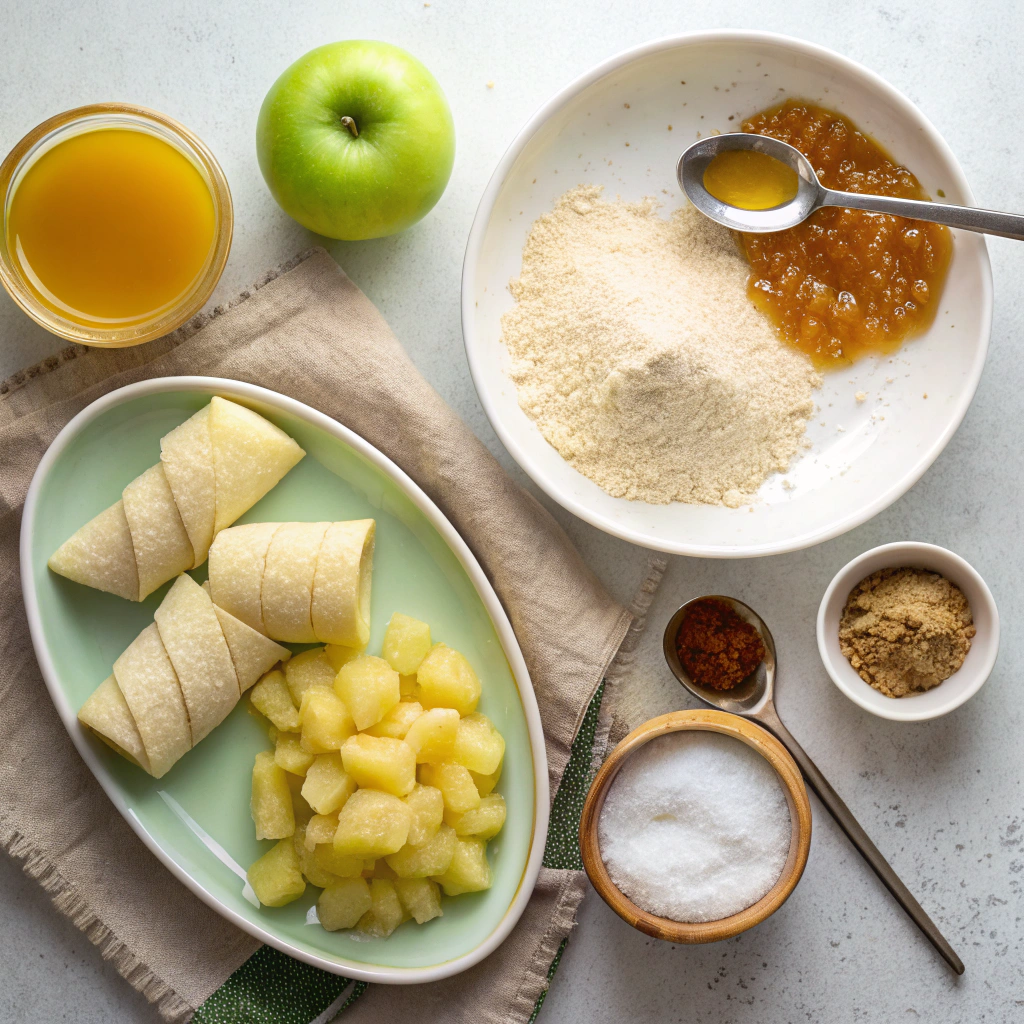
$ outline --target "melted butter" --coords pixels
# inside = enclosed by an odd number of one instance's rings
[[[42,154],[26,171],[11,200],[7,220],[7,243],[25,280],[42,303],[76,323],[103,328],[133,326],[160,315],[181,300],[202,273],[215,241],[217,223],[213,199],[203,176],[184,153],[155,135],[135,129],[100,128],[69,137]]]
[[[726,150],[717,155],[704,170],[703,183],[706,190],[719,201],[744,210],[765,210],[787,203],[797,195],[798,177],[794,170],[769,155],[749,150]]]

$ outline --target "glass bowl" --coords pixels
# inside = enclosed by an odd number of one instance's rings
[[[166,335],[198,312],[210,297],[225,267],[233,233],[233,207],[227,180],[215,157],[205,144],[181,124],[154,110],[123,103],[100,103],[72,109],[45,120],[18,142],[0,165],[0,201],[3,211],[3,229],[0,233],[0,282],[18,305],[38,323],[56,335],[73,342],[100,347],[122,347],[135,345]],[[17,259],[8,247],[7,230],[12,199],[27,170],[45,152],[71,136],[102,128],[124,128],[151,133],[184,154],[201,174],[209,190],[214,206],[216,220],[214,240],[204,266],[191,285],[171,307],[162,309],[151,318],[125,327],[107,328],[83,324],[65,317],[39,300],[25,278]]]

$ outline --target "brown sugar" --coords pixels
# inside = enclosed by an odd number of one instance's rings
[[[683,668],[697,684],[719,690],[730,690],[752,673],[765,657],[764,643],[758,631],[749,623],[742,619],[728,603],[714,598],[706,598],[694,603],[683,620],[676,637],[676,650]]]
[[[850,593],[841,617],[839,631],[840,649],[861,678],[886,696],[898,698],[929,690],[948,678],[962,666],[976,632],[969,603],[960,589],[939,574],[916,568],[892,568],[878,571],[863,579]]]

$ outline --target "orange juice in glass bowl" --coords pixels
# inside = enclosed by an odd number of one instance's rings
[[[3,231],[0,240],[0,280],[19,306],[42,326],[66,339],[88,345],[116,347],[138,344],[169,333],[198,311],[209,298],[226,264],[233,228],[232,200],[225,176],[209,149],[186,128],[162,114],[141,107],[111,103],[77,108],[45,121],[21,140],[0,166],[0,198],[3,204]]]

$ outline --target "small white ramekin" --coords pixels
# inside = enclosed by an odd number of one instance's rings
[[[875,715],[895,721],[922,721],[942,716],[963,704],[979,690],[993,669],[999,646],[999,616],[992,594],[979,573],[961,557],[939,546],[916,542],[896,542],[873,548],[849,562],[831,581],[821,601],[817,618],[817,639],[820,656],[833,682],[853,702]],[[882,568],[922,568],[941,574],[961,589],[969,602],[977,632],[965,661],[956,673],[931,690],[902,698],[888,698],[860,678],[841,651],[838,637],[840,617],[850,592],[865,577]]]

